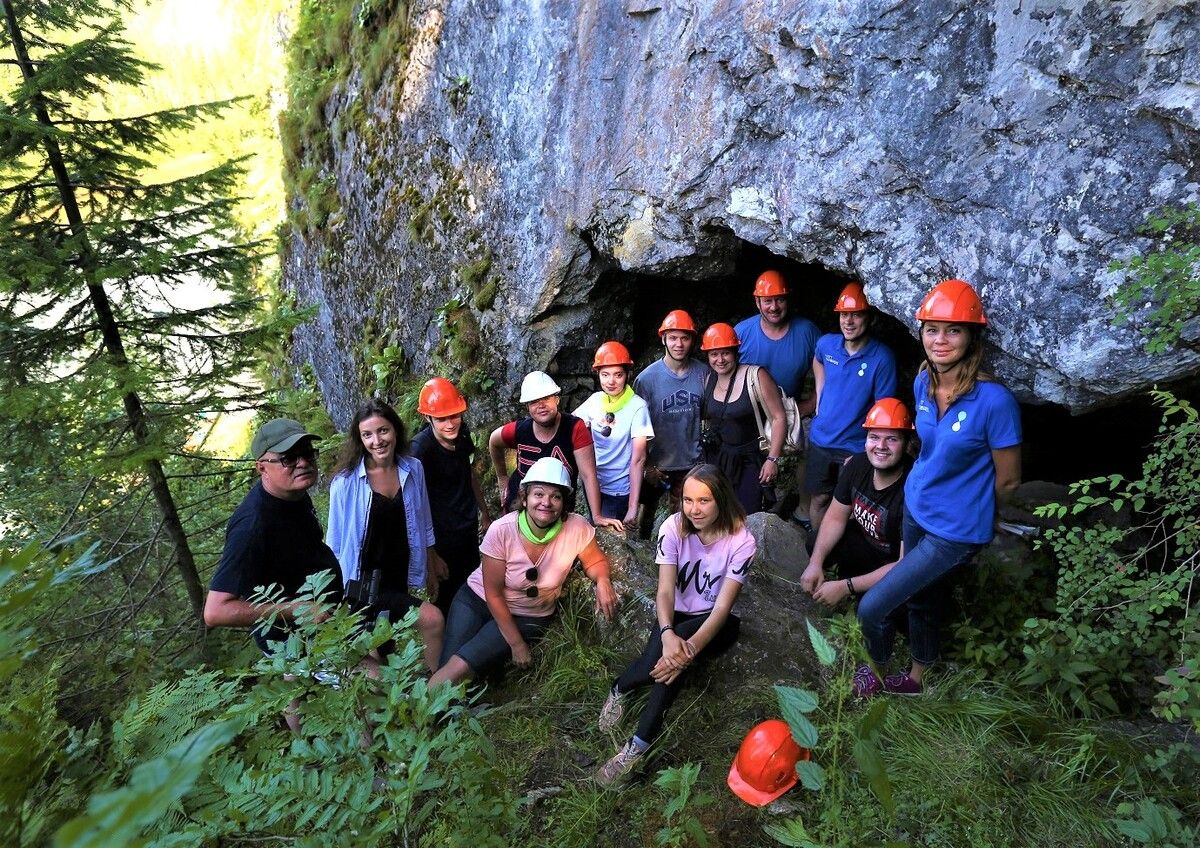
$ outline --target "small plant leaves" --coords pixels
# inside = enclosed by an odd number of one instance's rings
[[[819,791],[825,786],[825,774],[823,768],[817,763],[811,760],[803,760],[796,763],[796,771],[803,786],[812,791]]]
[[[826,666],[832,666],[836,659],[836,651],[823,634],[814,626],[810,620],[806,619],[806,623],[809,639],[815,654],[819,662]]]

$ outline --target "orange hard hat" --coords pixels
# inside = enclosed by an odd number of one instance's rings
[[[781,719],[770,719],[753,727],[743,741],[732,763],[727,783],[736,795],[751,805],[763,806],[780,797],[797,782],[796,763],[801,760],[809,760],[811,752],[800,746],[793,740],[789,726]]]
[[[862,426],[866,429],[885,429],[908,430],[913,429],[913,419],[907,408],[899,399],[889,397],[878,400],[869,410]]]
[[[701,344],[701,351],[707,351],[719,349],[740,347],[740,341],[734,328],[726,323],[716,323],[709,326],[703,334]]]
[[[418,410],[420,414],[441,418],[463,413],[467,408],[467,401],[450,380],[440,377],[434,377],[426,382],[422,387],[419,394]]]
[[[968,282],[956,279],[947,279],[937,284],[925,297],[916,313],[917,321],[940,321],[986,325],[987,321],[981,300]]]
[[[699,333],[690,315],[685,311],[681,309],[670,311],[662,322],[658,331],[660,337],[669,331],[682,331],[697,334]]]
[[[592,366],[593,370],[611,366],[630,366],[634,364],[631,355],[625,346],[617,341],[606,341],[597,349]]]
[[[788,288],[781,274],[774,270],[765,270],[757,279],[754,290],[754,297],[776,297],[789,295]]]
[[[839,313],[850,312],[859,312],[868,310],[870,306],[861,283],[857,282],[851,282],[844,287],[834,307],[834,311]]]

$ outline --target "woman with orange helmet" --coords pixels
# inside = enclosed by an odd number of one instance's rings
[[[646,402],[636,394],[629,382],[633,361],[628,349],[619,341],[605,341],[596,351],[593,366],[600,388],[575,410],[574,415],[589,426],[594,444],[600,491],[600,516],[596,517],[597,525],[615,520],[630,531],[637,527],[637,510],[646,460],[648,442],[655,437]]]
[[[411,453],[424,467],[436,542],[435,547],[447,567],[448,575],[440,583],[435,603],[445,616],[456,593],[479,562],[478,538],[492,522],[483,495],[480,480],[473,467],[475,448],[464,414],[468,408],[467,400],[450,380],[435,376],[425,383],[419,392],[418,411],[427,422],[412,440]]]
[[[598,783],[609,785],[632,769],[660,731],[666,713],[678,693],[687,672],[697,660],[706,662],[724,652],[736,642],[741,624],[733,608],[756,552],[756,541],[745,525],[745,515],[730,485],[719,469],[712,465],[698,465],[685,476],[682,509],[662,522],[657,549],[658,585],[656,596],[656,620],[642,654],[615,680],[600,713],[598,727],[606,732],[618,724],[631,691],[649,686],[651,693],[641,714],[635,735],[597,772]]]
[[[978,295],[967,282],[953,279],[940,282],[925,298],[916,313],[926,359],[914,383],[916,432],[921,441],[920,452],[906,483],[902,557],[888,573],[863,596],[858,612],[870,661],[855,672],[855,692],[865,698],[884,690],[902,695],[922,692],[924,671],[938,657],[940,642],[938,629],[944,604],[945,576],[968,565],[979,550],[991,541],[998,506],[1010,497],[1020,483],[1021,420],[1019,406],[1010,391],[981,370],[986,315]],[[895,629],[893,617],[903,607],[907,609],[912,666],[908,672],[885,676],[884,670],[891,657]]]
[[[761,511],[763,502],[763,488],[769,486],[776,478],[785,435],[786,420],[779,389],[765,367],[739,364],[739,338],[733,327],[724,323],[710,325],[703,335],[701,348],[707,355],[711,373],[706,380],[702,399],[701,434],[703,461],[717,465],[730,481],[744,510],[748,513]],[[755,368],[766,417],[772,421],[772,440],[767,454],[759,449],[759,431],[747,376]]]

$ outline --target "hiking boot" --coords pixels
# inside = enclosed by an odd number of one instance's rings
[[[622,717],[624,708],[624,702],[628,693],[621,693],[614,687],[610,691],[599,714],[598,725],[599,730],[606,732],[615,727]]]
[[[890,694],[913,696],[923,694],[923,685],[914,679],[906,672],[886,676],[883,683],[883,690]]]
[[[608,786],[622,778],[632,770],[645,751],[638,748],[632,739],[598,770],[595,776],[596,782],[602,786]]]
[[[860,699],[868,699],[877,695],[884,690],[884,683],[868,665],[862,665],[853,674],[853,695]]]

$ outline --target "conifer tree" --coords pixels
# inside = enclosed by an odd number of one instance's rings
[[[226,103],[209,103],[116,118],[104,112],[104,94],[119,87],[147,85],[156,67],[138,59],[121,36],[120,17],[129,0],[0,0],[4,19],[0,32],[0,335],[0,395],[5,444],[0,446],[0,467],[28,491],[28,502],[5,501],[29,524],[71,519],[72,502],[93,492],[96,504],[135,496],[149,488],[159,516],[157,528],[171,543],[173,561],[195,616],[201,617],[204,588],[163,460],[177,454],[206,414],[251,406],[258,401],[252,358],[279,330],[264,322],[261,303],[250,283],[260,247],[243,239],[233,216],[240,170],[236,160],[177,179],[153,181],[153,166],[169,157],[169,137],[216,118]],[[42,526],[42,536],[61,528]]]

